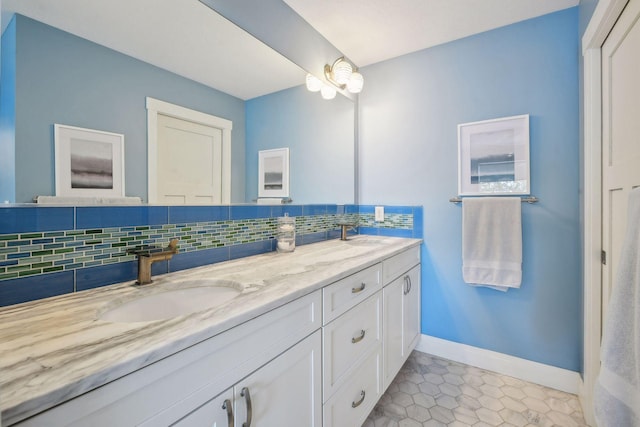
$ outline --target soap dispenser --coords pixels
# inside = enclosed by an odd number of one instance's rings
[[[289,217],[286,212],[284,217],[277,217],[277,231],[276,235],[277,243],[277,252],[293,252],[295,249],[295,218]]]

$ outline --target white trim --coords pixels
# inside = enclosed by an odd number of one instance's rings
[[[602,126],[601,47],[625,6],[628,0],[600,0],[594,12],[582,39],[582,45],[584,69],[584,143],[583,147],[584,157],[584,210],[583,214],[584,222],[583,230],[584,240],[583,260],[584,292],[583,308],[584,316],[583,383],[579,391],[579,395],[586,421],[591,425],[596,425],[593,413],[593,390],[600,366],[601,304],[602,272],[600,255],[602,248],[601,236],[602,232],[601,198],[602,162],[601,154],[602,144],[601,136]]]
[[[436,356],[488,370],[569,393],[577,394],[581,382],[580,373],[536,362],[492,351],[450,341],[422,334],[416,350]]]
[[[583,373],[584,385],[579,394],[586,421],[594,426],[592,394],[600,364],[601,306],[602,272],[600,255],[602,250],[601,173],[602,160],[601,151],[601,53],[599,49],[588,49],[584,57],[584,170],[583,255],[583,281],[584,285],[583,308],[584,317],[583,322]]]
[[[231,196],[231,132],[233,125],[232,121],[149,97],[146,97],[147,119],[147,141],[148,189],[148,203],[157,203],[157,142],[158,114],[169,116],[220,129],[222,130],[222,204],[229,204]]]
[[[628,2],[628,0],[600,0],[597,5],[582,38],[582,52],[585,56],[588,49],[595,49],[599,50]]]

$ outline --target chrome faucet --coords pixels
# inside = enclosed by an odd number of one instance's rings
[[[154,262],[159,261],[163,261],[171,259],[178,251],[178,239],[172,239],[166,248],[148,247],[138,247],[126,250],[128,254],[134,254],[137,256],[138,264],[138,275],[136,284],[141,285],[152,283],[151,272],[151,267]]]

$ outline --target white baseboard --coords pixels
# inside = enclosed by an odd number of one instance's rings
[[[492,351],[450,341],[426,335],[422,335],[416,350],[436,356],[488,370],[573,394],[578,394],[582,380],[580,374],[576,372],[536,362]]]

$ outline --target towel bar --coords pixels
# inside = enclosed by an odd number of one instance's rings
[[[522,197],[521,200],[523,203],[525,202],[530,204],[538,202],[539,200],[537,197],[533,196],[525,196],[527,197]],[[462,202],[462,198],[458,196],[449,199],[449,202],[454,203],[460,203]]]

